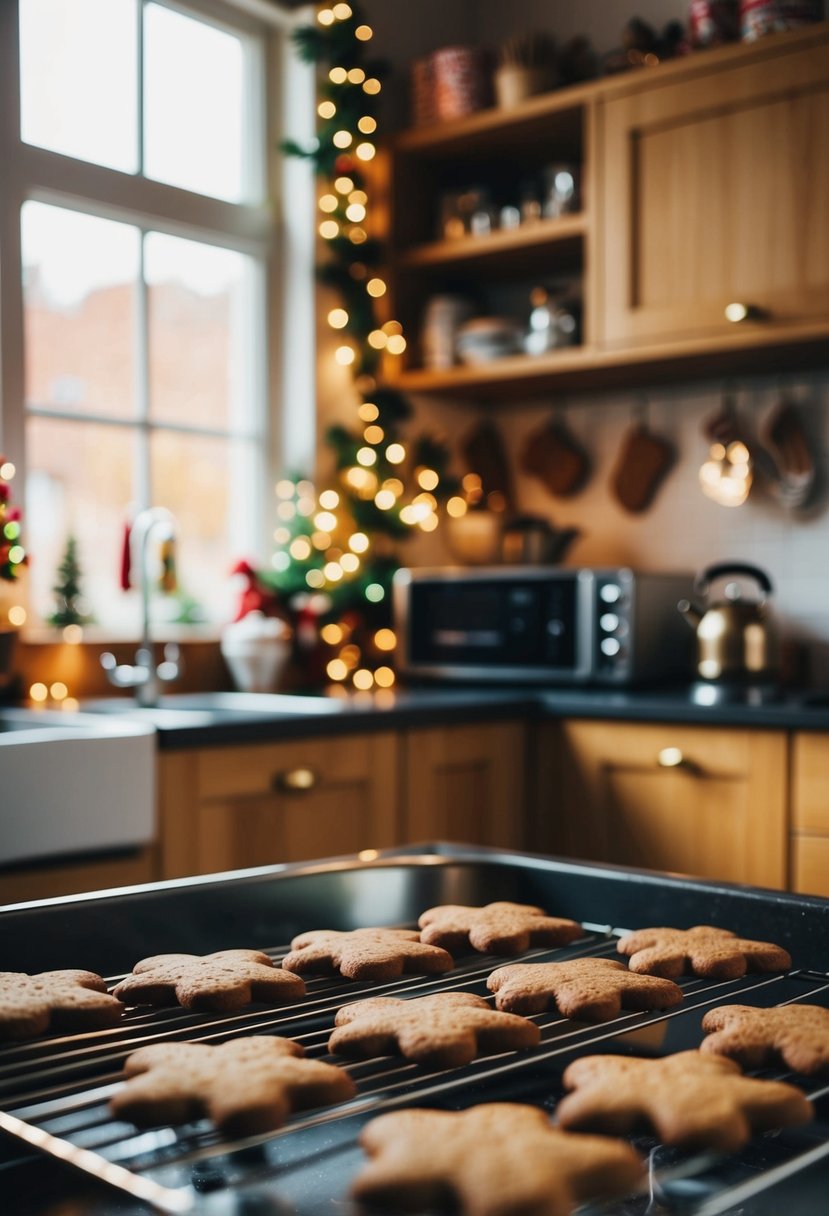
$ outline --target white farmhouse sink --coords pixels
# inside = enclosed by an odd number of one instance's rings
[[[320,695],[230,692],[204,692],[161,696],[157,706],[141,707],[133,698],[119,697],[92,700],[81,703],[85,713],[127,716],[135,720],[151,723],[159,728],[192,727],[206,726],[229,721],[255,721],[335,714],[343,711],[344,701]]]
[[[32,710],[0,709],[0,866],[44,857],[96,852],[137,846],[152,840],[154,833],[155,763],[155,733],[152,725],[126,718],[102,719],[88,715]]]

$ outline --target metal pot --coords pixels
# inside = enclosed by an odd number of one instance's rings
[[[744,599],[740,581],[729,581],[724,588],[724,599],[711,603],[703,610],[686,599],[680,600],[677,607],[697,634],[697,672],[700,678],[709,681],[766,681],[775,674],[778,664],[778,649],[776,631],[768,613],[766,597],[772,593],[772,582],[763,571],[753,565],[738,563],[720,563],[708,567],[695,579],[694,590],[701,595],[707,595],[713,582],[719,578],[753,579],[763,594],[761,599]]]
[[[576,528],[555,529],[547,520],[540,517],[525,515],[515,517],[504,525],[501,542],[502,560],[507,563],[523,565],[550,564],[560,560],[571,543],[579,534]]]

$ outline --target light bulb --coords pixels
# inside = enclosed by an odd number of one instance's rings
[[[378,298],[383,296],[387,290],[385,282],[381,279],[375,277],[369,280],[366,286],[367,293],[374,298]]]
[[[374,145],[368,142],[363,142],[358,144],[355,150],[358,158],[364,161],[369,161],[373,159],[376,153],[376,149]]]
[[[327,319],[330,326],[336,329],[342,329],[348,324],[349,316],[347,312],[341,308],[335,308],[330,311]]]

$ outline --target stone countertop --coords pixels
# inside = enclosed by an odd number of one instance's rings
[[[786,730],[829,731],[829,694],[783,694],[777,699],[755,704],[746,699],[718,704],[699,704],[687,687],[650,689],[614,690],[594,688],[412,686],[407,688],[335,698],[297,698],[294,713],[290,696],[273,697],[273,711],[260,705],[255,709],[231,707],[232,697],[224,696],[222,704],[210,705],[210,693],[202,699],[196,694],[164,697],[158,709],[134,711],[157,728],[159,748],[166,750],[330,736],[366,731],[395,730],[521,718],[535,720],[573,718]],[[95,702],[81,708],[94,708]]]

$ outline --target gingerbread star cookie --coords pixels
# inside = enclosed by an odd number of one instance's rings
[[[309,931],[293,939],[290,952],[283,960],[282,966],[288,971],[298,973],[312,972],[327,974],[339,973],[347,978],[388,980],[397,978],[404,973],[429,974],[446,972],[454,967],[451,955],[443,949],[422,943],[416,931],[384,928],[365,928],[346,932],[327,930]]]
[[[747,1069],[756,1069],[768,1063],[783,1063],[795,1072],[805,1075],[829,1073],[829,1009],[821,1006],[794,1003],[771,1008],[758,1008],[740,1005],[726,1005],[710,1010],[702,1020],[702,1029],[708,1036],[701,1045],[702,1051],[730,1057]]]
[[[112,990],[118,999],[128,1004],[165,1006],[177,1003],[187,1009],[224,1012],[238,1009],[257,1001],[279,1004],[295,1001],[305,995],[304,981],[275,966],[269,956],[259,951],[242,949],[220,951],[209,955],[169,954],[150,957],[136,964],[132,973]]]
[[[459,1216],[500,1216],[518,1212],[541,1216],[567,1216],[577,1204],[589,1199],[629,1193],[640,1182],[644,1167],[636,1152],[625,1142],[604,1137],[570,1134],[552,1128],[545,1113],[537,1107],[510,1103],[491,1103],[459,1112],[419,1109],[388,1113],[369,1122],[359,1138],[371,1160],[355,1178],[351,1191],[357,1199],[379,1206],[383,1212],[425,1210],[454,1200]]]
[[[29,1039],[50,1031],[66,1030],[75,1031],[92,1030],[115,1025],[123,1015],[124,1009],[120,1002],[108,994],[104,980],[96,974],[83,970],[56,970],[32,975],[14,972],[0,972],[0,1041]]]
[[[303,1109],[345,1101],[357,1092],[353,1080],[342,1068],[320,1061],[303,1059],[303,1048],[289,1039],[252,1035],[216,1046],[199,1043],[164,1043],[144,1047],[131,1054],[125,1062],[126,1085],[113,1096],[110,1104],[113,1115],[142,1127],[181,1124],[207,1117],[227,1135],[244,1135],[273,1130],[281,1125],[289,1115]]]
[[[604,1021],[618,1016],[622,1008],[638,1011],[672,1008],[683,1000],[683,991],[669,980],[631,974],[620,962],[599,958],[570,960],[561,963],[511,964],[498,969],[489,976],[486,986],[495,993],[498,1009],[524,1014],[536,1014],[544,1011],[553,1003],[564,1017],[589,1021]]]
[[[789,1084],[745,1078],[734,1061],[690,1050],[657,1060],[601,1055],[584,1057],[573,1062],[563,1073],[563,1086],[574,1091],[560,1102],[556,1111],[558,1123],[565,1128],[624,1134],[645,1123],[663,1143],[688,1148],[710,1148],[725,1152],[734,1151],[746,1143],[754,1132],[804,1124],[814,1117],[813,1107],[801,1090]]]
[[[620,939],[617,946],[619,952],[630,957],[630,970],[674,979],[686,973],[709,978],[726,979],[740,978],[749,970],[766,972],[788,970],[793,962],[785,949],[771,943],[742,939],[729,931],[711,926],[697,926],[687,930],[668,928],[649,928],[636,931]]]
[[[519,955],[533,946],[563,946],[583,936],[582,926],[572,920],[547,916],[543,908],[504,901],[491,903],[482,907],[443,905],[429,909],[420,916],[421,941],[440,946],[454,954],[470,948],[480,952],[502,955]]]
[[[540,1041],[540,1030],[536,1024],[522,1017],[494,1011],[484,998],[469,993],[449,992],[407,1000],[377,997],[340,1007],[335,1019],[335,1028],[327,1046],[331,1053],[360,1059],[397,1053],[410,1060],[428,1067],[457,1067],[469,1063],[478,1055],[533,1047]]]

